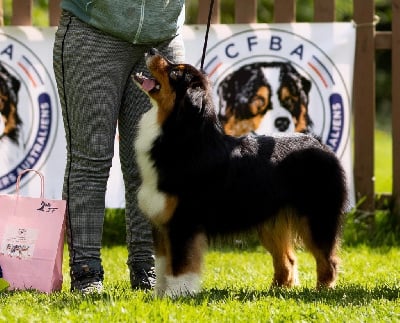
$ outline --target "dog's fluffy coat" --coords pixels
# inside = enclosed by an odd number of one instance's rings
[[[139,74],[134,77],[135,81],[150,98],[153,108],[144,114],[141,120],[135,146],[142,182],[138,195],[140,209],[153,222],[156,254],[157,294],[174,296],[194,293],[199,290],[202,257],[209,236],[233,233],[252,228],[257,228],[262,243],[272,256],[275,272],[272,285],[289,287],[298,284],[296,259],[293,244],[295,236],[301,237],[305,245],[315,257],[317,269],[317,286],[333,287],[337,278],[338,260],[336,255],[347,193],[344,173],[336,156],[312,136],[300,134],[272,136],[254,136],[234,137],[224,134],[213,104],[208,80],[204,74],[189,64],[174,64],[153,49],[146,54],[146,63],[153,78]]]

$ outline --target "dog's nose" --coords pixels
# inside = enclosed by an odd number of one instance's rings
[[[285,132],[289,127],[290,124],[290,120],[286,117],[279,117],[275,120],[274,124],[277,129],[281,132]]]
[[[153,56],[158,54],[158,50],[154,48],[152,48],[148,51],[148,55],[149,55]]]

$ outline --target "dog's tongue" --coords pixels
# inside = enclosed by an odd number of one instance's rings
[[[142,88],[146,91],[150,91],[154,88],[156,84],[154,80],[152,79],[144,79],[142,84]]]

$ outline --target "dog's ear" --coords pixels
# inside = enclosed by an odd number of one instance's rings
[[[183,76],[184,72],[182,69],[173,69],[169,72],[169,76],[172,80],[177,81]]]
[[[194,108],[201,109],[203,105],[204,99],[204,90],[199,87],[194,87],[196,88],[189,88],[187,89],[184,97],[185,105],[185,106],[188,105]]]
[[[20,81],[16,78],[12,76],[11,75],[12,86],[15,93],[17,94],[20,88]]]
[[[311,82],[307,79],[305,77],[301,76],[301,82],[303,90],[308,94],[310,92],[311,86]]]
[[[9,73],[9,72],[0,61],[0,73],[2,78],[6,84],[10,93],[10,99],[15,103],[17,103],[18,99],[18,94],[20,87],[20,82],[16,77]]]

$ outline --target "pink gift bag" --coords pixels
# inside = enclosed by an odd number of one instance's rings
[[[61,289],[63,280],[62,271],[63,246],[64,242],[64,223],[66,207],[66,200],[51,200],[44,198],[44,177],[39,171],[28,169],[20,173],[17,179],[15,195],[0,195],[0,265],[2,269],[4,279],[10,283],[10,290],[21,289],[19,290],[32,289],[48,293]],[[41,180],[41,197],[26,197],[19,194],[20,177],[27,171],[32,171],[39,175]]]

